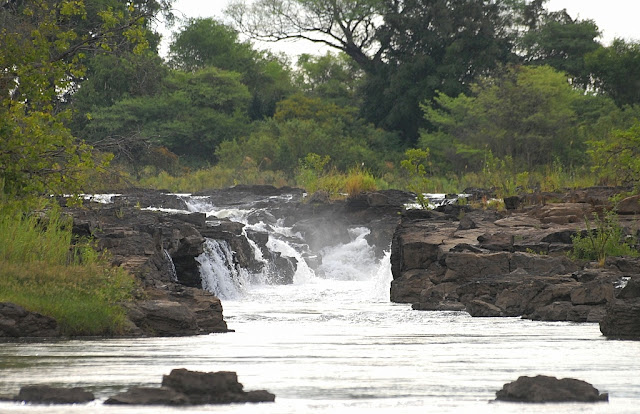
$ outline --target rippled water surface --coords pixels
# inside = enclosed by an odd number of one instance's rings
[[[509,318],[472,318],[464,312],[413,312],[409,306],[389,304],[390,268],[388,254],[379,264],[365,239],[368,229],[350,228],[351,242],[323,249],[317,274],[306,265],[291,229],[259,223],[250,226],[256,231],[270,230],[268,248],[295,260],[298,265],[292,286],[265,286],[266,275],[251,275],[230,268],[227,248],[216,241],[199,260],[204,283],[223,299],[225,318],[233,333],[181,338],[163,338],[0,343],[0,394],[16,395],[22,385],[82,386],[94,392],[99,400],[83,406],[34,406],[0,402],[0,413],[152,413],[165,412],[276,413],[522,413],[640,413],[640,342],[608,341],[601,335],[597,324],[546,323]],[[160,386],[162,376],[177,367],[200,371],[235,371],[247,390],[266,389],[276,394],[275,404],[188,407],[190,408],[105,406],[101,403],[109,396],[134,386]],[[610,394],[610,403],[525,405],[491,402],[502,385],[524,375],[540,374],[581,379]],[[231,217],[248,225],[249,210],[217,209],[195,197],[190,202],[190,211],[205,211],[208,216]]]
[[[636,412],[640,402],[640,343],[605,340],[595,324],[545,323],[509,318],[472,318],[463,313],[411,311],[406,305],[393,305],[383,299],[389,282],[380,276],[371,280],[356,281],[317,280],[299,285],[254,287],[240,300],[225,302],[226,320],[235,333],[182,338],[95,340],[79,340],[41,343],[0,343],[0,394],[15,394],[21,385],[41,383],[62,386],[82,386],[91,389],[101,399],[134,385],[159,386],[162,376],[174,368],[208,371],[235,370],[246,389],[266,389],[276,394],[276,404],[209,406],[188,408],[124,407],[103,406],[100,401],[88,405],[53,407],[0,403],[0,413],[112,412],[116,413],[153,412],[313,413],[372,412],[414,413],[435,412],[480,412],[611,413]],[[610,395],[610,403],[580,404],[515,405],[508,403],[490,403],[498,389],[519,376],[539,374],[584,379]]]

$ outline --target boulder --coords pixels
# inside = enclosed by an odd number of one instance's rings
[[[245,392],[243,388],[243,384],[239,383],[235,372],[199,372],[182,369],[173,369],[169,375],[163,376],[162,384],[160,388],[135,387],[123,393],[114,396],[106,400],[104,404],[149,405],[192,405],[215,404],[272,402],[275,401],[275,395],[263,390]]]
[[[626,198],[622,200],[617,204],[616,209],[616,213],[623,215],[636,215],[640,214],[640,195],[635,195]]]
[[[633,298],[631,299],[616,299],[609,303],[606,308],[606,313],[600,324],[600,329],[604,336],[614,339],[640,340],[640,298]]]
[[[550,204],[546,204],[540,208],[537,215],[542,223],[566,224],[571,223],[583,223],[585,217],[590,217],[592,212],[594,211],[592,205],[585,203],[554,203]]]
[[[0,304],[0,337],[54,337],[59,335],[58,325],[55,319],[36,312],[29,311],[22,307],[13,303],[4,302]]]
[[[539,375],[535,377],[520,376],[516,381],[504,385],[502,389],[496,392],[496,400],[503,401],[534,403],[559,402],[599,402],[608,401],[608,394],[604,393],[600,395],[599,391],[590,384],[584,381],[569,378],[559,379],[549,376]]]
[[[126,305],[128,318],[146,334],[152,336],[180,336],[195,335],[201,332],[200,331],[195,314],[186,306],[178,302],[165,299],[137,301]]]
[[[504,316],[502,310],[498,307],[492,304],[478,299],[475,299],[466,304],[466,310],[471,316],[478,317],[495,317]]]
[[[25,386],[20,389],[19,394],[13,400],[15,401],[42,404],[80,404],[89,402],[95,399],[94,394],[79,387],[69,388],[53,387],[45,385],[32,385],[30,386]]]

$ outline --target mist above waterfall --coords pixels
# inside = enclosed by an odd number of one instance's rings
[[[391,278],[387,255],[380,255],[381,248],[370,243],[371,229],[362,225],[347,225],[341,220],[328,214],[322,216],[312,214],[308,217],[293,210],[292,205],[299,201],[292,196],[283,195],[248,201],[233,205],[223,204],[226,200],[183,196],[189,211],[205,213],[209,220],[227,220],[240,223],[244,226],[239,237],[245,237],[252,250],[251,255],[259,264],[251,269],[242,268],[236,259],[237,253],[232,250],[228,243],[220,240],[207,240],[205,251],[198,259],[203,280],[203,287],[223,299],[239,299],[248,291],[262,285],[279,284],[299,284],[317,283],[321,280],[336,281],[371,281],[372,285],[376,279],[385,279],[386,286],[378,296],[388,300],[388,291]]]

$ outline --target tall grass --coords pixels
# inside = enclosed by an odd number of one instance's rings
[[[88,241],[72,244],[71,226],[56,211],[44,216],[25,215],[5,209],[0,214],[0,302],[13,302],[29,310],[53,317],[57,320],[62,334],[71,336],[84,335],[109,335],[124,332],[125,312],[120,303],[131,299],[135,284],[134,278],[122,269],[111,267],[105,259],[99,256]]]

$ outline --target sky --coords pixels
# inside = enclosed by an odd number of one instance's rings
[[[551,11],[566,9],[573,18],[594,20],[603,34],[601,42],[607,45],[615,38],[619,37],[629,40],[640,40],[640,24],[638,24],[638,16],[640,16],[640,0],[549,0],[546,6]],[[178,16],[195,17],[212,17],[223,18],[223,11],[230,0],[176,0],[174,7]],[[299,43],[285,42],[273,44],[257,44],[257,48],[264,49],[268,48],[276,52],[284,52],[293,57],[303,53],[323,53],[327,50],[313,43]]]

